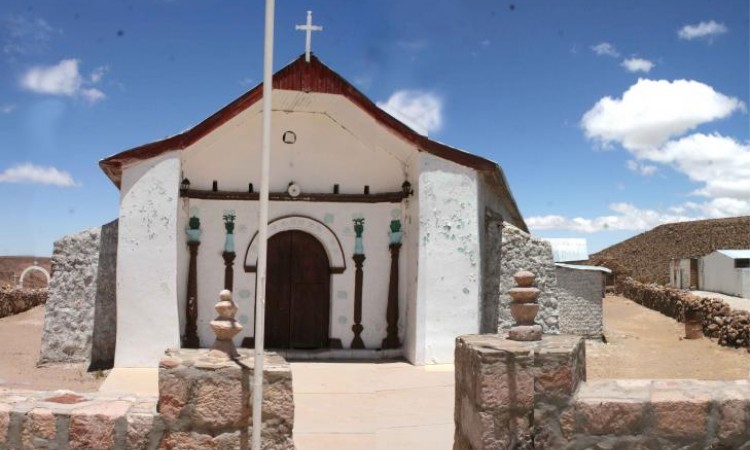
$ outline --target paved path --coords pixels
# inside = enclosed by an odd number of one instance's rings
[[[734,310],[739,310],[750,311],[750,299],[743,298],[741,297],[731,296],[719,293],[704,291],[688,291],[694,295],[700,297],[716,298],[725,302]]]
[[[367,449],[410,450],[427,449],[434,450],[451,449],[453,444],[454,371],[452,365],[416,367],[404,362],[348,363],[327,363],[300,362],[292,364],[295,402],[295,421],[294,440],[299,450],[334,450]]]

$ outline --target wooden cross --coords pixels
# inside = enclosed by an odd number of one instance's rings
[[[322,31],[324,27],[315,25],[317,26],[312,25],[312,12],[307,10],[307,23],[304,25],[296,25],[295,28],[297,30],[306,31],[305,57],[305,61],[309,63],[310,59],[311,45],[311,31]]]

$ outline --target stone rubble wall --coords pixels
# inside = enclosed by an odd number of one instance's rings
[[[566,295],[564,291],[557,288],[555,268],[551,246],[548,242],[534,237],[510,224],[504,222],[502,233],[502,245],[499,295],[498,320],[497,328],[500,333],[509,329],[515,322],[511,315],[509,306],[511,301],[508,291],[516,285],[512,275],[521,270],[530,270],[536,277],[534,286],[542,290],[539,299],[540,308],[537,318],[537,323],[541,325],[544,333],[555,334],[560,332],[559,319],[559,303],[562,296]]]
[[[201,375],[194,365],[178,363],[173,356],[162,361],[159,383],[160,397],[119,394],[93,393],[78,394],[68,391],[50,392],[0,389],[0,450],[65,449],[105,450],[112,449],[147,450],[229,450],[248,448],[252,431],[250,409],[242,404],[249,405],[249,391],[242,390],[252,389],[252,358],[249,370],[242,370],[238,366],[209,369]],[[291,450],[295,449],[292,437],[294,407],[290,366],[280,356],[268,355],[264,375],[263,430],[263,450]],[[242,372],[250,377],[237,377]]]
[[[603,307],[602,302],[604,294],[603,287],[604,276],[601,272],[589,270],[580,270],[556,266],[557,285],[568,295],[559,296],[559,310],[560,332],[564,334],[571,334],[594,338],[602,337],[603,329]]]
[[[545,450],[624,449],[731,449],[750,450],[750,381],[646,380],[607,380],[585,383],[585,346],[582,338],[567,336],[545,336],[541,342],[515,342],[496,335],[460,336],[456,344],[456,382],[454,450],[525,449]]]
[[[0,318],[6,317],[20,313],[47,302],[48,293],[47,289],[21,289],[14,287],[8,287],[0,286]]]
[[[94,228],[72,235],[66,236],[55,242],[52,259],[53,273],[49,288],[49,299],[46,307],[39,364],[57,363],[90,362],[98,369],[110,368],[114,357],[114,348],[116,324],[116,294],[114,285],[116,265],[117,225],[116,221],[102,227]],[[94,330],[103,330],[94,346]],[[92,360],[92,349],[97,348],[96,358]]]
[[[715,298],[700,297],[679,289],[652,284],[642,284],[629,277],[618,282],[618,289],[625,297],[648,308],[659,312],[680,322],[685,322],[685,311],[689,309],[699,311],[703,316],[702,326],[704,335],[710,337],[718,339],[720,345],[738,348],[747,348],[750,352],[750,312],[739,310],[733,310],[727,303]]]

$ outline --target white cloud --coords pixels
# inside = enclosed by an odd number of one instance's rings
[[[47,167],[37,166],[30,163],[23,163],[6,169],[0,173],[0,183],[27,183],[53,185],[63,187],[71,187],[77,185],[72,177],[68,172],[60,170],[54,167]]]
[[[728,28],[724,24],[715,22],[714,20],[706,22],[702,22],[692,25],[686,25],[677,32],[680,39],[689,40],[700,38],[706,38],[710,39],[715,36],[728,32]]]
[[[606,56],[615,57],[615,58],[620,56],[620,54],[613,45],[607,42],[603,42],[596,45],[591,46],[591,50],[599,56]]]
[[[442,99],[434,93],[416,90],[401,90],[396,92],[385,102],[377,102],[377,106],[384,110],[416,131],[422,134],[426,135],[431,132],[439,130],[442,125]]]
[[[79,61],[75,59],[66,59],[53,66],[40,66],[32,68],[25,73],[21,80],[21,87],[33,92],[43,94],[73,97],[81,97],[90,103],[94,103],[107,97],[102,91],[96,88],[90,87],[91,84],[100,82],[106,70],[104,66],[94,70],[89,77],[89,82],[79,73]]]
[[[4,105],[0,105],[0,113],[5,114],[9,114],[13,112],[17,108],[17,104],[2,104]]]
[[[663,145],[669,138],[680,135],[704,123],[727,117],[737,110],[744,110],[745,106],[739,99],[726,96],[714,90],[711,86],[693,80],[677,80],[673,81],[640,79],[619,98],[605,97],[599,100],[582,118],[581,124],[587,137],[598,141],[605,146],[614,143],[619,143],[628,150],[637,151],[654,148]]]
[[[10,58],[25,55],[39,54],[46,50],[53,35],[62,33],[62,31],[51,26],[45,19],[39,18],[30,18],[20,15],[10,15],[0,19],[0,41],[2,44],[2,52]]]
[[[527,225],[534,231],[547,230],[562,230],[586,233],[592,233],[604,231],[630,231],[645,230],[664,223],[692,220],[688,216],[647,209],[640,209],[629,203],[616,203],[609,205],[609,209],[616,214],[601,216],[590,219],[581,217],[571,218],[560,216],[543,216],[531,217],[526,220]]]
[[[671,141],[660,148],[641,153],[641,158],[657,163],[668,165],[688,176],[691,181],[703,183],[703,187],[692,193],[716,199],[727,198],[738,200],[750,200],[750,144],[742,144],[731,138],[715,134],[708,134],[696,133],[675,141]]]
[[[627,71],[632,72],[649,72],[655,65],[654,63],[646,59],[638,58],[630,58],[624,60],[621,64]]]
[[[658,169],[656,166],[639,163],[638,161],[632,160],[628,160],[626,164],[627,168],[632,171],[636,172],[642,175],[647,176],[653,175]]]
[[[101,82],[105,73],[110,70],[108,66],[101,66],[99,67],[98,67],[92,71],[89,77],[90,82],[95,84]]]

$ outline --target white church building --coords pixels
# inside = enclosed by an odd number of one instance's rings
[[[485,316],[497,300],[498,273],[491,262],[499,260],[499,224],[503,221],[527,230],[502,171],[495,162],[426,138],[379,108],[352,85],[314,56],[306,63],[304,55],[274,74],[266,332],[267,348],[310,350],[325,349],[355,349],[400,351],[413,365],[452,362],[455,336],[494,330]],[[210,347],[214,338],[208,323],[217,316],[213,308],[221,289],[229,287],[239,308],[237,318],[244,328],[235,343],[253,345],[262,116],[262,85],[258,85],[197,125],[180,134],[118,153],[101,161],[99,165],[120,191],[119,230],[117,257],[117,312],[116,367],[154,367],[167,347]]]

